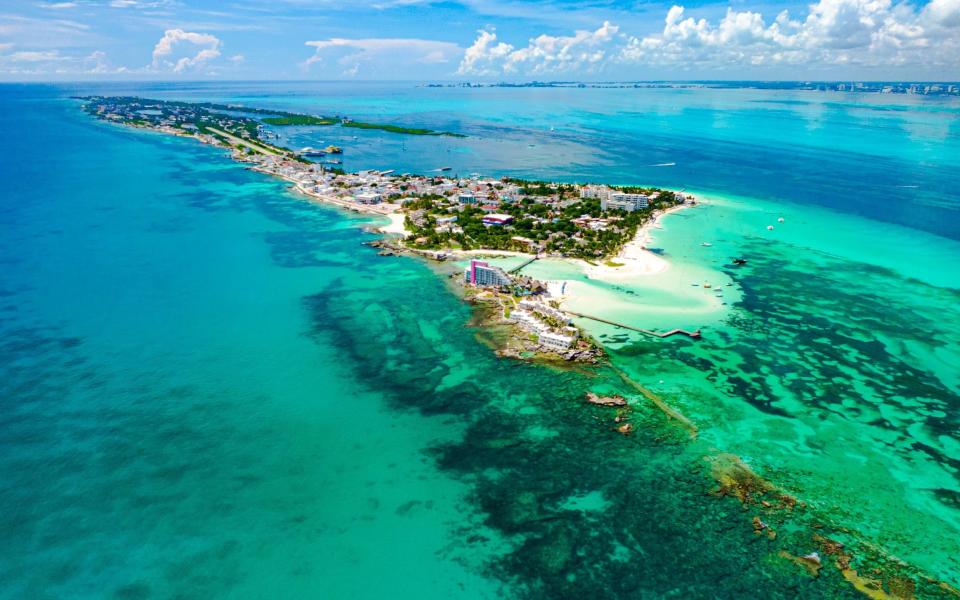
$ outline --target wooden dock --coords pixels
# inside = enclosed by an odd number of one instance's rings
[[[529,259],[519,265],[508,271],[509,274],[513,274],[518,272],[530,264],[534,262],[540,258],[538,254]]]
[[[676,335],[684,335],[694,339],[699,339],[702,337],[699,329],[693,332],[689,332],[681,329],[675,329],[662,333],[644,329],[591,315],[565,310],[565,312],[573,316],[592,320],[645,334],[653,337],[664,338]]]

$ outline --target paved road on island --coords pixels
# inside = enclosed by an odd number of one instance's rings
[[[262,154],[273,156],[278,156],[279,153],[237,137],[222,130],[211,127],[207,127],[207,129],[223,136],[233,142],[244,146]]]

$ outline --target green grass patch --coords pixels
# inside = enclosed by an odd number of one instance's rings
[[[612,260],[606,260],[604,264],[609,267],[614,267],[612,268],[620,267],[624,266],[624,263],[619,263]]]
[[[356,121],[348,121],[343,123],[344,127],[379,130],[396,133],[412,135],[441,136],[457,137],[462,138],[467,136],[458,133],[437,131],[421,128],[413,128],[394,125],[369,123]]]
[[[270,117],[262,118],[262,121],[267,124],[277,126],[323,126],[336,124],[339,120],[328,117],[319,117],[308,115],[286,115],[288,116]]]

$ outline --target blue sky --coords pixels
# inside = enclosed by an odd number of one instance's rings
[[[647,2],[544,0],[470,0],[433,2],[429,0],[228,0],[221,2],[189,0],[4,0],[0,9],[0,80],[235,79],[377,79],[438,80],[785,79],[960,79],[960,0],[931,0],[923,4],[891,0],[820,0],[811,4],[765,0]]]

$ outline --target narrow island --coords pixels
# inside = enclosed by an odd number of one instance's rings
[[[83,101],[86,109],[95,111],[106,109],[126,124],[159,126],[166,125],[176,129],[191,124],[199,125],[198,121],[220,120],[235,121],[248,127],[255,127],[265,124],[277,127],[298,126],[332,126],[337,125],[348,128],[379,130],[397,134],[465,138],[466,134],[404,126],[396,124],[362,122],[343,116],[312,115],[267,108],[253,107],[237,104],[225,104],[206,102],[193,103],[173,100],[159,100],[128,96],[105,97],[101,96],[85,96],[76,98]]]
[[[587,316],[563,311],[548,283],[520,274],[521,269],[544,257],[580,261],[592,269],[641,274],[663,260],[644,250],[650,226],[663,214],[696,203],[692,196],[660,188],[550,182],[503,178],[430,176],[368,170],[354,173],[313,161],[309,157],[343,152],[343,148],[292,150],[267,141],[271,136],[264,125],[328,124],[328,118],[229,105],[94,96],[83,98],[83,110],[101,120],[195,139],[230,151],[234,159],[249,164],[249,168],[290,181],[298,192],[318,201],[355,211],[386,216],[391,223],[379,231],[396,235],[369,243],[380,248],[380,255],[415,254],[438,262],[469,261],[463,270],[445,271],[458,285],[464,298],[483,309],[482,327],[506,329],[510,334],[496,337],[498,355],[525,360],[557,361],[596,364],[603,358],[603,348],[573,323],[573,316]],[[508,271],[482,260],[486,256],[519,256],[521,263]],[[661,338],[678,333],[698,338],[700,333],[674,330],[664,334],[639,330]],[[375,126],[391,133],[412,133],[405,128]],[[369,127],[349,120],[339,121],[346,127]],[[435,134],[429,130],[412,130],[420,135]]]

